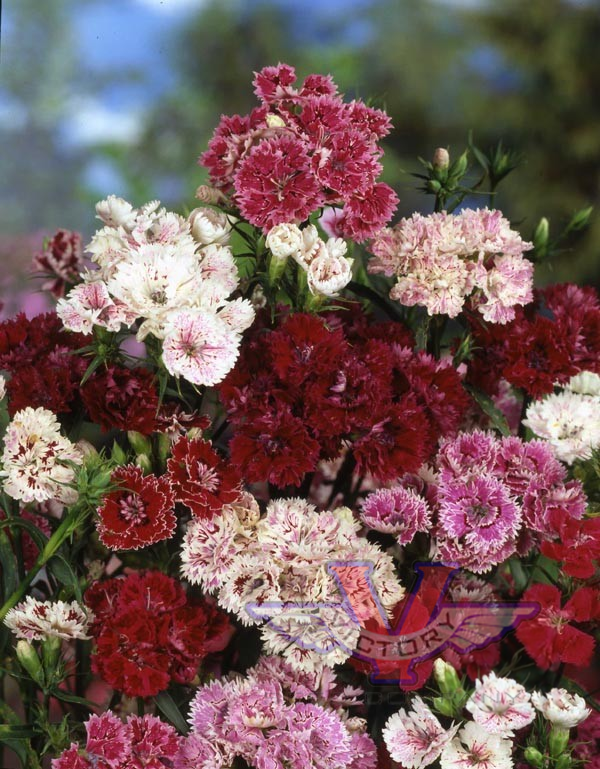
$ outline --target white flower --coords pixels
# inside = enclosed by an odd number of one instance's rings
[[[81,451],[66,438],[60,434],[60,426],[54,414],[46,409],[28,407],[16,413],[5,434],[5,444],[2,460],[3,468],[0,475],[6,478],[4,482],[4,490],[15,499],[19,499],[25,502],[41,502],[52,499],[71,504],[77,500],[77,492],[68,485],[74,481],[75,471],[67,462],[80,464],[83,458]]]
[[[321,294],[327,296],[334,296],[348,284],[352,278],[352,260],[345,257],[347,246],[343,239],[337,238],[328,239],[326,244],[322,245],[317,254],[311,261],[307,269],[307,278],[310,291],[314,294]]]
[[[600,375],[588,371],[584,371],[572,377],[565,387],[568,390],[585,395],[600,397]]]
[[[420,769],[428,766],[436,760],[456,733],[458,726],[453,726],[447,731],[420,697],[416,697],[412,704],[413,709],[408,712],[403,709],[389,718],[382,732],[386,746],[393,760],[401,763],[407,769]]]
[[[163,361],[168,371],[175,376],[181,376],[193,384],[211,386],[222,381],[235,364],[239,353],[240,336],[223,320],[217,315],[211,313],[182,311],[172,316],[164,328]]]
[[[200,302],[201,306],[207,308],[213,306],[217,307],[223,304],[228,296],[238,287],[239,279],[232,251],[229,247],[216,244],[212,244],[201,249],[198,254],[201,275],[203,279]]]
[[[197,242],[203,245],[207,245],[215,243],[224,245],[229,242],[232,226],[228,216],[223,212],[208,208],[199,207],[195,209],[190,213],[188,218],[191,228],[192,235]]]
[[[4,624],[20,639],[24,639],[28,641],[41,640],[50,637],[56,637],[68,640],[73,639],[88,639],[87,630],[92,618],[92,614],[86,614],[80,605],[76,602],[66,603],[62,601],[52,602],[47,601],[43,602],[29,596],[25,600],[9,611],[4,620]]]
[[[6,379],[4,376],[0,375],[0,400],[1,400],[5,397],[6,393]]]
[[[474,721],[482,726],[490,733],[505,736],[512,736],[514,730],[518,730],[531,723],[535,717],[535,712],[531,704],[531,697],[524,687],[512,679],[508,678],[498,678],[493,671],[476,682],[476,687],[475,691],[466,704],[466,708],[473,716]]]
[[[71,331],[86,334],[92,333],[94,325],[99,325],[111,331],[119,331],[123,323],[129,325],[134,322],[137,316],[128,311],[126,307],[120,303],[116,304],[110,296],[106,284],[102,281],[93,281],[86,283],[82,283],[74,287],[65,298],[58,301],[56,311],[66,328]]]
[[[296,224],[290,223],[284,223],[276,225],[270,229],[266,237],[266,245],[270,250],[274,257],[278,259],[285,259],[301,249],[303,242],[303,237],[302,232]]]
[[[527,410],[526,419],[522,422],[541,438],[549,442],[557,458],[570,464],[577,459],[589,459],[593,449],[600,446],[600,398],[566,390],[558,394],[552,394],[541,400],[533,402]]]
[[[440,759],[441,769],[511,769],[513,765],[512,756],[512,744],[510,740],[499,736],[490,734],[478,724],[473,722],[468,722],[451,742],[443,749]]]
[[[585,700],[577,694],[572,694],[561,688],[554,688],[545,695],[535,691],[532,695],[532,700],[535,708],[541,712],[543,716],[555,726],[565,729],[573,728],[587,719],[592,711],[586,705]]]
[[[239,298],[225,304],[223,308],[218,313],[218,318],[226,323],[230,329],[240,334],[251,325],[255,317],[255,311],[250,300]]]
[[[109,195],[107,199],[101,201],[96,204],[96,208],[97,218],[101,219],[108,227],[122,227],[127,230],[131,230],[135,224],[138,211],[132,207],[130,203],[121,198],[114,195]]]
[[[302,240],[299,250],[292,254],[296,262],[305,269],[307,269],[312,260],[317,254],[323,245],[323,241],[319,237],[317,227],[311,224],[301,230]]]

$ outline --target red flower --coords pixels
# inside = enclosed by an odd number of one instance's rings
[[[132,430],[148,435],[156,429],[156,415],[159,403],[152,372],[145,369],[132,369],[111,365],[104,370],[95,373],[84,385],[81,390],[82,399],[92,421],[98,423],[105,432],[113,429]]]
[[[573,622],[587,622],[600,619],[600,598],[593,588],[581,588],[561,607],[561,592],[555,585],[537,584],[527,590],[523,596],[523,600],[537,602],[541,605],[541,612],[533,619],[522,622],[516,630],[516,636],[540,668],[547,669],[554,667],[561,663],[571,663],[579,667],[588,666],[593,653],[595,642],[592,636],[573,626]]]
[[[275,414],[267,415],[243,426],[232,439],[230,445],[231,460],[240,471],[247,482],[268,482],[279,487],[290,485],[299,486],[305,473],[314,471],[319,455],[320,444],[311,437],[301,420],[291,415],[288,411],[283,410]]]
[[[188,684],[196,674],[199,663],[207,653],[223,649],[230,637],[228,621],[223,613],[215,609],[212,603],[199,600],[190,603],[180,583],[156,570],[94,584],[86,593],[86,602],[95,615],[91,630],[96,641],[93,668],[110,686],[130,696],[152,697],[167,687],[171,681]]]
[[[264,140],[250,150],[240,163],[234,182],[236,199],[241,213],[250,223],[267,231],[276,224],[291,222],[301,222],[323,203],[323,196],[318,182],[311,168],[310,160],[303,142],[290,135],[282,135],[275,138]]]
[[[52,293],[54,297],[59,298],[64,296],[67,285],[77,282],[84,265],[81,234],[63,229],[59,229],[52,238],[47,241],[42,252],[36,254],[33,259],[32,266],[33,270],[47,275],[50,279],[43,284],[42,288]]]
[[[138,466],[125,466],[117,469],[111,476],[112,482],[118,485],[120,489],[107,495],[98,511],[99,520],[98,531],[100,539],[106,547],[116,550],[138,549],[172,537],[175,529],[177,520],[173,511],[175,500],[169,479],[165,477],[145,476]]]
[[[554,527],[558,535],[558,541],[548,542],[542,542],[541,551],[545,556],[562,563],[561,569],[567,574],[580,579],[588,579],[595,575],[596,567],[595,561],[600,560],[600,518],[591,518],[576,520],[570,517],[562,517],[561,521]]]
[[[400,200],[393,189],[384,183],[378,183],[359,196],[353,197],[346,202],[340,224],[344,236],[360,242],[372,237],[389,222]]]
[[[236,469],[222,459],[212,447],[211,443],[199,439],[191,440],[182,435],[172,447],[172,456],[168,461],[168,469],[176,500],[187,506],[195,516],[211,517],[225,505],[235,501],[240,494],[240,477]]]

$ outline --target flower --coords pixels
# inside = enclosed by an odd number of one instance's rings
[[[591,713],[591,709],[587,707],[585,700],[577,694],[573,694],[562,688],[554,688],[545,695],[537,691],[532,694],[532,703],[552,725],[564,729],[571,729],[584,722]]]
[[[530,724],[535,719],[535,712],[531,704],[531,698],[525,688],[512,679],[506,678],[498,678],[493,671],[475,682],[475,691],[464,706],[472,714],[474,721],[491,734],[495,734],[505,737],[512,737],[514,732]]]
[[[280,223],[271,228],[267,234],[265,243],[275,258],[280,259],[285,259],[301,249],[302,243],[302,232],[296,224],[290,223]]]
[[[310,291],[314,294],[321,294],[325,296],[334,296],[348,284],[352,278],[352,260],[345,257],[347,248],[346,244],[341,238],[331,238],[320,247],[316,256],[311,260],[307,270],[307,280]]]
[[[27,502],[55,499],[69,505],[77,499],[77,491],[71,486],[75,479],[75,470],[71,463],[80,464],[83,458],[81,450],[60,434],[60,426],[54,414],[46,409],[40,408],[34,409],[29,407],[16,413],[6,431],[0,476],[5,478],[3,486],[6,492],[14,498]]]
[[[140,467],[128,466],[116,468],[110,479],[119,489],[107,495],[98,511],[99,522],[98,531],[100,539],[105,546],[114,550],[135,550],[169,538],[173,536],[177,521],[173,509],[175,502],[173,490],[170,481],[167,477],[144,476]]]
[[[570,464],[578,459],[589,459],[594,449],[600,446],[600,397],[587,395],[566,390],[560,393],[547,395],[543,400],[533,402],[528,408],[523,424],[530,428],[539,438],[548,441],[558,459]]]
[[[159,406],[159,400],[154,381],[154,375],[149,370],[141,368],[131,369],[115,365],[109,365],[97,371],[81,386],[81,397],[92,421],[100,425],[103,431],[109,431],[113,429],[133,430],[149,436],[157,427],[156,413]]]
[[[399,486],[386,489],[379,489],[367,497],[362,506],[361,517],[362,521],[370,528],[395,535],[399,545],[404,545],[409,543],[418,531],[428,531],[431,525],[431,512],[425,500],[420,497],[411,489]]]
[[[415,697],[412,703],[412,710],[407,711],[403,709],[389,718],[384,727],[382,734],[387,748],[393,760],[399,762],[407,769],[420,769],[433,763],[440,755],[445,746],[450,742],[458,730],[458,726],[453,726],[448,730],[444,729],[438,720],[420,697]]]
[[[192,235],[197,242],[203,245],[207,245],[215,243],[225,245],[229,242],[232,226],[228,216],[224,213],[214,209],[202,207],[194,209],[190,212],[188,219],[190,223]]]
[[[173,487],[173,492],[176,500],[186,505],[196,516],[209,517],[220,511],[224,505],[235,502],[240,495],[240,477],[235,468],[224,461],[216,452],[210,443],[199,439],[191,440],[182,435],[172,447],[172,456],[168,461],[169,479]]]
[[[555,527],[557,539],[553,541],[544,541],[541,545],[541,552],[547,557],[561,562],[561,570],[571,576],[581,579],[587,579],[593,576],[596,570],[595,562],[600,559],[600,518],[585,518],[580,521],[566,516]]]
[[[92,616],[86,613],[77,602],[66,603],[62,601],[40,601],[28,595],[25,600],[17,605],[8,612],[3,623],[20,639],[31,641],[54,637],[68,640],[89,638],[87,632]]]
[[[84,265],[82,253],[82,239],[79,233],[59,228],[53,236],[44,243],[43,250],[35,255],[32,261],[32,270],[42,273],[49,278],[42,286],[43,290],[49,291],[57,299],[63,296],[67,285],[76,282]]]
[[[440,760],[441,769],[512,769],[513,763],[511,755],[512,751],[512,744],[510,740],[494,734],[489,733],[477,723],[467,722],[454,739],[443,749]]]
[[[175,376],[181,376],[196,385],[213,385],[223,380],[234,365],[239,353],[240,336],[217,315],[206,313],[192,313],[183,311],[172,316],[165,328],[165,336],[163,346],[163,361],[168,371]]]
[[[61,298],[57,304],[56,314],[63,322],[65,328],[71,331],[86,334],[92,333],[94,325],[99,325],[111,331],[119,331],[123,324],[129,325],[135,321],[137,313],[128,309],[127,305],[122,302],[111,297],[106,282],[99,280],[79,284],[73,288],[65,299]]]

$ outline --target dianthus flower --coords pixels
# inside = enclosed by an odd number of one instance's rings
[[[235,468],[220,457],[209,442],[199,439],[192,440],[182,435],[172,447],[172,455],[168,462],[169,476],[176,500],[186,505],[195,516],[210,517],[220,510],[224,505],[234,502],[240,495],[240,477]]]
[[[25,600],[18,604],[7,613],[3,623],[20,639],[31,640],[42,640],[53,637],[69,640],[78,638],[83,639],[89,638],[87,631],[92,617],[87,614],[77,602],[66,603],[62,601],[40,601],[28,595]]]
[[[421,769],[430,765],[438,758],[446,745],[451,741],[458,730],[458,726],[453,726],[447,730],[443,727],[429,708],[420,698],[416,697],[412,703],[412,710],[408,711],[402,709],[389,718],[383,730],[383,739],[392,759],[402,764],[407,769]]]
[[[408,544],[418,531],[427,532],[431,524],[431,512],[425,500],[420,497],[412,490],[400,486],[387,489],[380,489],[369,495],[362,506],[361,519],[365,525],[374,530],[394,534],[399,545]]]
[[[584,722],[591,715],[591,709],[587,707],[584,699],[576,694],[572,694],[561,688],[553,688],[545,695],[536,691],[532,695],[532,701],[536,709],[554,726],[564,729],[571,729]]]
[[[75,479],[74,463],[80,464],[83,456],[79,448],[60,434],[60,426],[54,414],[46,409],[42,408],[33,409],[29,407],[16,413],[9,425],[5,434],[2,461],[3,469],[0,474],[4,478],[3,485],[6,492],[16,499],[28,502],[52,499],[71,504],[77,499],[77,492],[71,485]]]
[[[512,679],[506,678],[498,678],[493,671],[475,682],[475,691],[464,706],[472,714],[474,721],[484,728],[487,732],[505,737],[512,737],[514,732],[530,724],[535,719],[535,712],[531,702],[531,697],[524,687]]]
[[[487,322],[504,324],[515,317],[515,306],[527,304],[532,298],[533,265],[522,257],[524,252],[532,248],[532,244],[523,241],[499,211],[465,209],[459,214],[436,213],[427,217],[417,214],[402,220],[394,228],[382,230],[368,246],[375,256],[369,263],[368,270],[396,276],[397,282],[389,295],[404,305],[424,305],[430,315],[443,314],[455,317],[460,313],[467,299],[472,296],[472,303]]]
[[[596,591],[592,588],[584,587],[577,590],[563,606],[560,589],[552,585],[537,584],[531,587],[523,594],[523,601],[537,601],[541,607],[540,613],[533,619],[523,621],[517,629],[516,636],[540,668],[545,669],[553,668],[562,662],[584,667],[590,662],[595,645],[594,637],[576,627],[572,623],[583,623],[600,620],[600,605]]]
[[[442,751],[440,762],[441,769],[512,769],[513,765],[512,756],[512,744],[510,740],[488,732],[478,724],[473,722],[467,722],[457,735]]]
[[[80,233],[62,229],[58,229],[55,234],[44,243],[43,250],[35,255],[32,261],[32,269],[42,274],[47,278],[46,282],[42,285],[42,289],[51,292],[56,299],[63,296],[67,286],[77,281],[84,266],[82,251],[82,241]]]
[[[175,529],[177,520],[173,511],[175,500],[170,481],[167,477],[144,476],[141,468],[134,466],[124,466],[116,469],[111,476],[111,482],[118,486],[117,490],[107,495],[98,511],[99,522],[98,527],[99,538],[106,547],[115,550],[123,550],[138,549],[172,537]]]
[[[96,583],[86,592],[85,599],[96,616],[91,631],[96,643],[93,665],[94,670],[112,687],[130,696],[153,696],[166,688],[172,680],[181,683],[188,683],[196,674],[199,663],[208,653],[222,649],[228,641],[228,623],[225,617],[206,601],[190,601],[179,583],[159,572],[149,571]]]
[[[540,549],[545,556],[561,563],[561,569],[564,573],[579,579],[588,579],[594,575],[597,567],[596,563],[600,558],[600,518],[586,518],[579,520],[567,517],[559,520],[555,527],[557,540],[542,542]]]

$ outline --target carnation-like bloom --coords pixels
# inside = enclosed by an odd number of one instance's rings
[[[532,703],[552,725],[565,729],[573,728],[586,720],[591,712],[584,699],[577,694],[573,694],[562,688],[554,688],[545,695],[537,691],[532,694]]]
[[[558,459],[570,464],[578,459],[589,459],[594,449],[600,446],[600,396],[587,395],[567,390],[560,393],[547,395],[543,400],[533,402],[527,410],[526,419],[522,422],[539,437],[549,443]]]
[[[472,714],[474,721],[491,733],[506,737],[513,736],[513,732],[530,724],[535,719],[535,711],[531,704],[531,697],[524,687],[512,679],[508,678],[498,678],[493,671],[475,683],[476,690],[465,705],[466,709]]]
[[[498,210],[467,209],[456,215],[441,212],[425,217],[419,214],[400,221],[395,227],[383,229],[371,243],[370,249],[376,257],[369,262],[369,272],[382,272],[389,276],[395,275],[398,279],[389,296],[406,305],[421,305],[426,307],[429,314],[447,314],[452,318],[460,313],[467,298],[472,297],[473,304],[488,322],[504,324],[515,317],[515,307],[529,302],[533,297],[533,265],[522,257],[524,252],[532,248],[532,244],[522,240]]]
[[[328,296],[334,296],[348,284],[352,278],[352,266],[353,260],[346,257],[347,245],[341,238],[330,238],[326,243],[322,244],[308,266],[307,273],[307,280],[310,291],[314,294]]]
[[[459,727],[454,725],[447,731],[420,697],[416,697],[412,703],[412,710],[407,711],[403,709],[389,718],[382,732],[386,746],[393,760],[399,762],[407,769],[421,769],[430,765],[439,757],[445,747],[451,741]]]
[[[302,232],[296,224],[292,223],[280,223],[271,228],[267,234],[265,242],[267,247],[276,259],[285,259],[300,250],[302,246],[303,238]]]
[[[206,245],[216,243],[221,245],[225,245],[229,242],[232,226],[228,216],[223,212],[207,207],[193,209],[188,217],[191,227],[191,231],[194,238],[199,244]]]
[[[77,281],[78,277],[84,266],[81,235],[78,233],[63,229],[59,229],[44,245],[44,249],[35,255],[32,261],[32,269],[45,275],[48,279],[41,288],[51,292],[56,299],[64,295],[66,285]]]
[[[8,612],[3,623],[20,639],[31,641],[54,637],[68,640],[89,638],[87,632],[92,616],[84,611],[80,605],[75,601],[68,603],[61,601],[52,602],[48,601],[40,601],[28,595],[25,600],[17,605]]]
[[[83,458],[81,450],[60,434],[60,426],[55,415],[47,409],[28,407],[16,413],[6,432],[0,477],[4,477],[4,490],[15,499],[19,499],[25,502],[42,501],[54,499],[70,505],[77,500],[77,491],[70,486],[75,478],[75,470],[71,463],[80,464]]]
[[[417,532],[427,531],[431,525],[431,512],[426,501],[411,489],[398,486],[387,489],[383,488],[376,491],[368,496],[362,505],[361,518],[365,525],[377,531],[390,533],[396,536],[399,545],[409,544]]]
[[[441,769],[512,769],[513,765],[512,756],[512,741],[502,737],[488,732],[478,724],[473,722],[467,722],[454,739],[443,749],[440,760]]]
[[[172,537],[176,526],[177,520],[173,510],[175,502],[173,490],[169,479],[165,477],[144,476],[141,468],[134,466],[118,467],[111,476],[111,481],[120,488],[106,496],[98,512],[99,521],[98,528],[99,538],[107,548],[118,550],[138,549]]]

